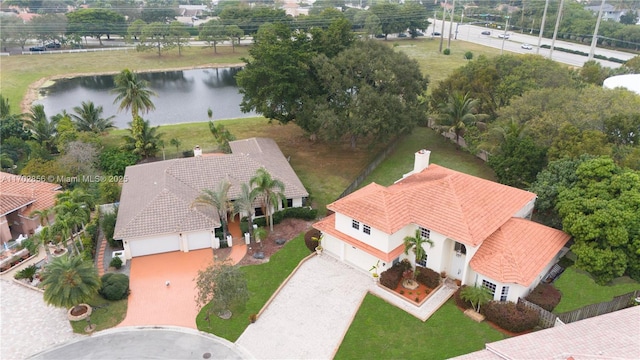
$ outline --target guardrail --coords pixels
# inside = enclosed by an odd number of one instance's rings
[[[47,55],[54,54],[77,53],[100,52],[109,51],[113,51],[134,50],[135,47],[128,46],[130,47],[114,47],[100,48],[78,49],[58,50],[36,51],[22,51],[21,54],[24,55]]]

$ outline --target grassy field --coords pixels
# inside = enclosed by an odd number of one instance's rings
[[[95,307],[108,304],[108,306],[98,309],[94,308],[90,317],[91,323],[96,325],[95,332],[114,327],[118,324],[123,321],[127,311],[128,300],[108,301],[98,294],[97,294],[87,303]],[[88,323],[85,319],[80,321],[72,321],[70,322],[75,333],[86,334],[84,330]]]
[[[369,294],[365,298],[334,359],[445,359],[483,349],[485,343],[502,340],[505,336],[485,323],[477,323],[467,317],[456,307],[454,301],[450,300],[446,303],[427,321],[423,322],[400,309],[393,306],[373,295]]]
[[[639,283],[627,277],[616,278],[610,285],[604,286],[596,284],[592,277],[586,273],[573,267],[569,267],[554,283],[554,286],[561,291],[562,295],[561,301],[553,312],[557,314],[574,310],[584,306],[601,302],[610,301],[616,296],[631,292],[635,290],[640,290],[640,283]]]
[[[229,340],[235,342],[249,324],[249,315],[258,313],[277,288],[299,263],[302,259],[310,254],[309,249],[305,246],[302,234],[288,243],[270,258],[269,262],[259,265],[246,266],[241,269],[246,273],[250,298],[243,311],[236,311],[229,320],[223,320],[214,315],[210,317],[210,321],[205,320],[206,307],[197,316],[196,323],[199,330],[211,333]]]

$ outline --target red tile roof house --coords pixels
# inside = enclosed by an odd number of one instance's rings
[[[33,216],[31,215],[33,211],[42,210],[50,208],[55,204],[55,196],[62,190],[60,185],[37,180],[27,177],[0,172],[0,242],[3,244],[16,239],[21,235],[24,237],[34,234],[35,230],[40,226],[40,220],[37,215]],[[50,220],[54,220],[52,215]]]
[[[219,240],[215,238],[214,230],[222,225],[210,207],[192,206],[193,201],[206,189],[216,190],[218,183],[227,179],[231,184],[228,196],[232,200],[239,195],[241,184],[249,182],[259,169],[264,167],[274,179],[284,182],[288,207],[301,207],[309,195],[301,182],[273,139],[261,138],[253,138],[230,142],[232,154],[217,154],[213,156],[203,156],[197,150],[195,157],[163,161],[127,167],[125,174],[126,181],[123,186],[114,235],[115,239],[122,240],[126,259],[134,257],[174,251],[186,252],[198,249],[219,247]],[[257,214],[261,214],[260,199],[255,204]]]
[[[421,150],[415,154],[414,170],[388,188],[374,183],[328,205],[329,209],[335,213],[316,223],[314,227],[323,233],[322,244],[324,251],[366,272],[379,262],[383,271],[405,257],[415,264],[414,254],[404,255],[403,238],[414,235],[417,229],[435,243],[433,247],[425,246],[426,258],[418,260],[418,265],[428,267],[470,286],[485,286],[493,293],[494,299],[513,301],[528,294],[567,250],[564,246],[571,237],[561,231],[530,221],[536,197],[533,193],[472,176],[429,163],[430,151]]]

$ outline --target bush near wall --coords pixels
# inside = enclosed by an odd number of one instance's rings
[[[291,208],[288,208],[278,211],[273,214],[273,225],[277,224],[281,222],[286,218],[295,218],[305,220],[315,220],[317,217],[317,210],[306,207],[295,207]],[[267,225],[267,220],[265,216],[260,218],[254,219],[253,224],[264,227]],[[248,229],[248,224],[245,216],[242,220],[241,229],[243,229],[243,222],[244,224],[244,229]]]
[[[319,239],[321,235],[320,231],[316,229],[311,229],[305,233],[305,244],[310,251],[314,253],[316,247],[318,246],[318,241],[314,240],[314,238]]]
[[[129,291],[129,279],[127,275],[118,273],[107,273],[102,276],[101,280],[102,286],[99,292],[101,296],[108,300],[119,300],[124,299],[128,297]]]
[[[402,261],[395,264],[390,268],[384,271],[380,275],[380,284],[390,289],[395,290],[399,283],[402,278],[404,271],[405,271],[411,268],[411,264],[409,262]]]
[[[560,291],[556,289],[553,285],[541,283],[532,290],[532,291],[525,299],[537,305],[550,312],[558,305],[561,300],[561,295]]]
[[[512,302],[503,302],[493,301],[481,307],[481,311],[485,316],[487,320],[492,322],[503,329],[511,332],[518,333],[532,329],[538,325],[539,319],[539,314],[534,310],[523,306],[519,306]]]
[[[429,268],[417,266],[416,269],[417,272],[416,277],[416,281],[422,284],[431,289],[435,289],[440,283],[441,277],[439,273]]]
[[[462,290],[468,286],[466,285],[462,285],[454,294],[454,300],[456,304],[459,308],[465,309],[471,309],[473,308],[472,303],[463,299],[462,299],[460,295]]]

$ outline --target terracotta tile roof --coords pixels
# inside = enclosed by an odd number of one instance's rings
[[[640,337],[637,332],[640,327],[640,306],[635,306],[625,309],[571,323],[518,336],[487,344],[486,349],[461,356],[454,359],[567,359],[572,358],[577,360],[598,359],[640,359]]]
[[[403,253],[404,247],[402,244],[388,253],[382,251],[374,247],[336,230],[335,227],[335,214],[332,214],[313,224],[313,227],[322,232],[330,235],[369,254],[374,256],[378,259],[382,260],[386,262],[391,262]]]
[[[60,191],[61,185],[34,180],[24,177],[7,173],[0,172],[0,216],[32,203],[32,205],[29,211],[43,210],[52,207],[55,203],[55,197]]]
[[[123,187],[114,237],[118,239],[156,234],[174,233],[179,231],[212,229],[221,226],[210,208],[192,208],[191,204],[196,197],[200,195],[202,189],[216,189],[218,183],[226,179],[232,184],[228,194],[231,200],[237,197],[242,183],[248,183],[259,168],[264,167],[272,176],[285,184],[285,196],[289,198],[306,197],[308,193],[275,142],[271,139],[255,138],[230,142],[232,154],[217,156],[205,156],[171,160],[133,166],[128,167],[125,174],[128,180]]]
[[[371,184],[327,206],[331,210],[346,215],[386,233],[391,234],[412,223],[435,231],[463,243],[473,246],[477,246],[509,219],[537,196],[533,193],[504,185],[432,164],[421,172],[410,176],[389,187]]]
[[[497,281],[505,283],[516,283],[528,287],[570,239],[569,235],[561,231],[522,218],[512,218],[485,240],[470,262],[470,266],[476,271]]]

